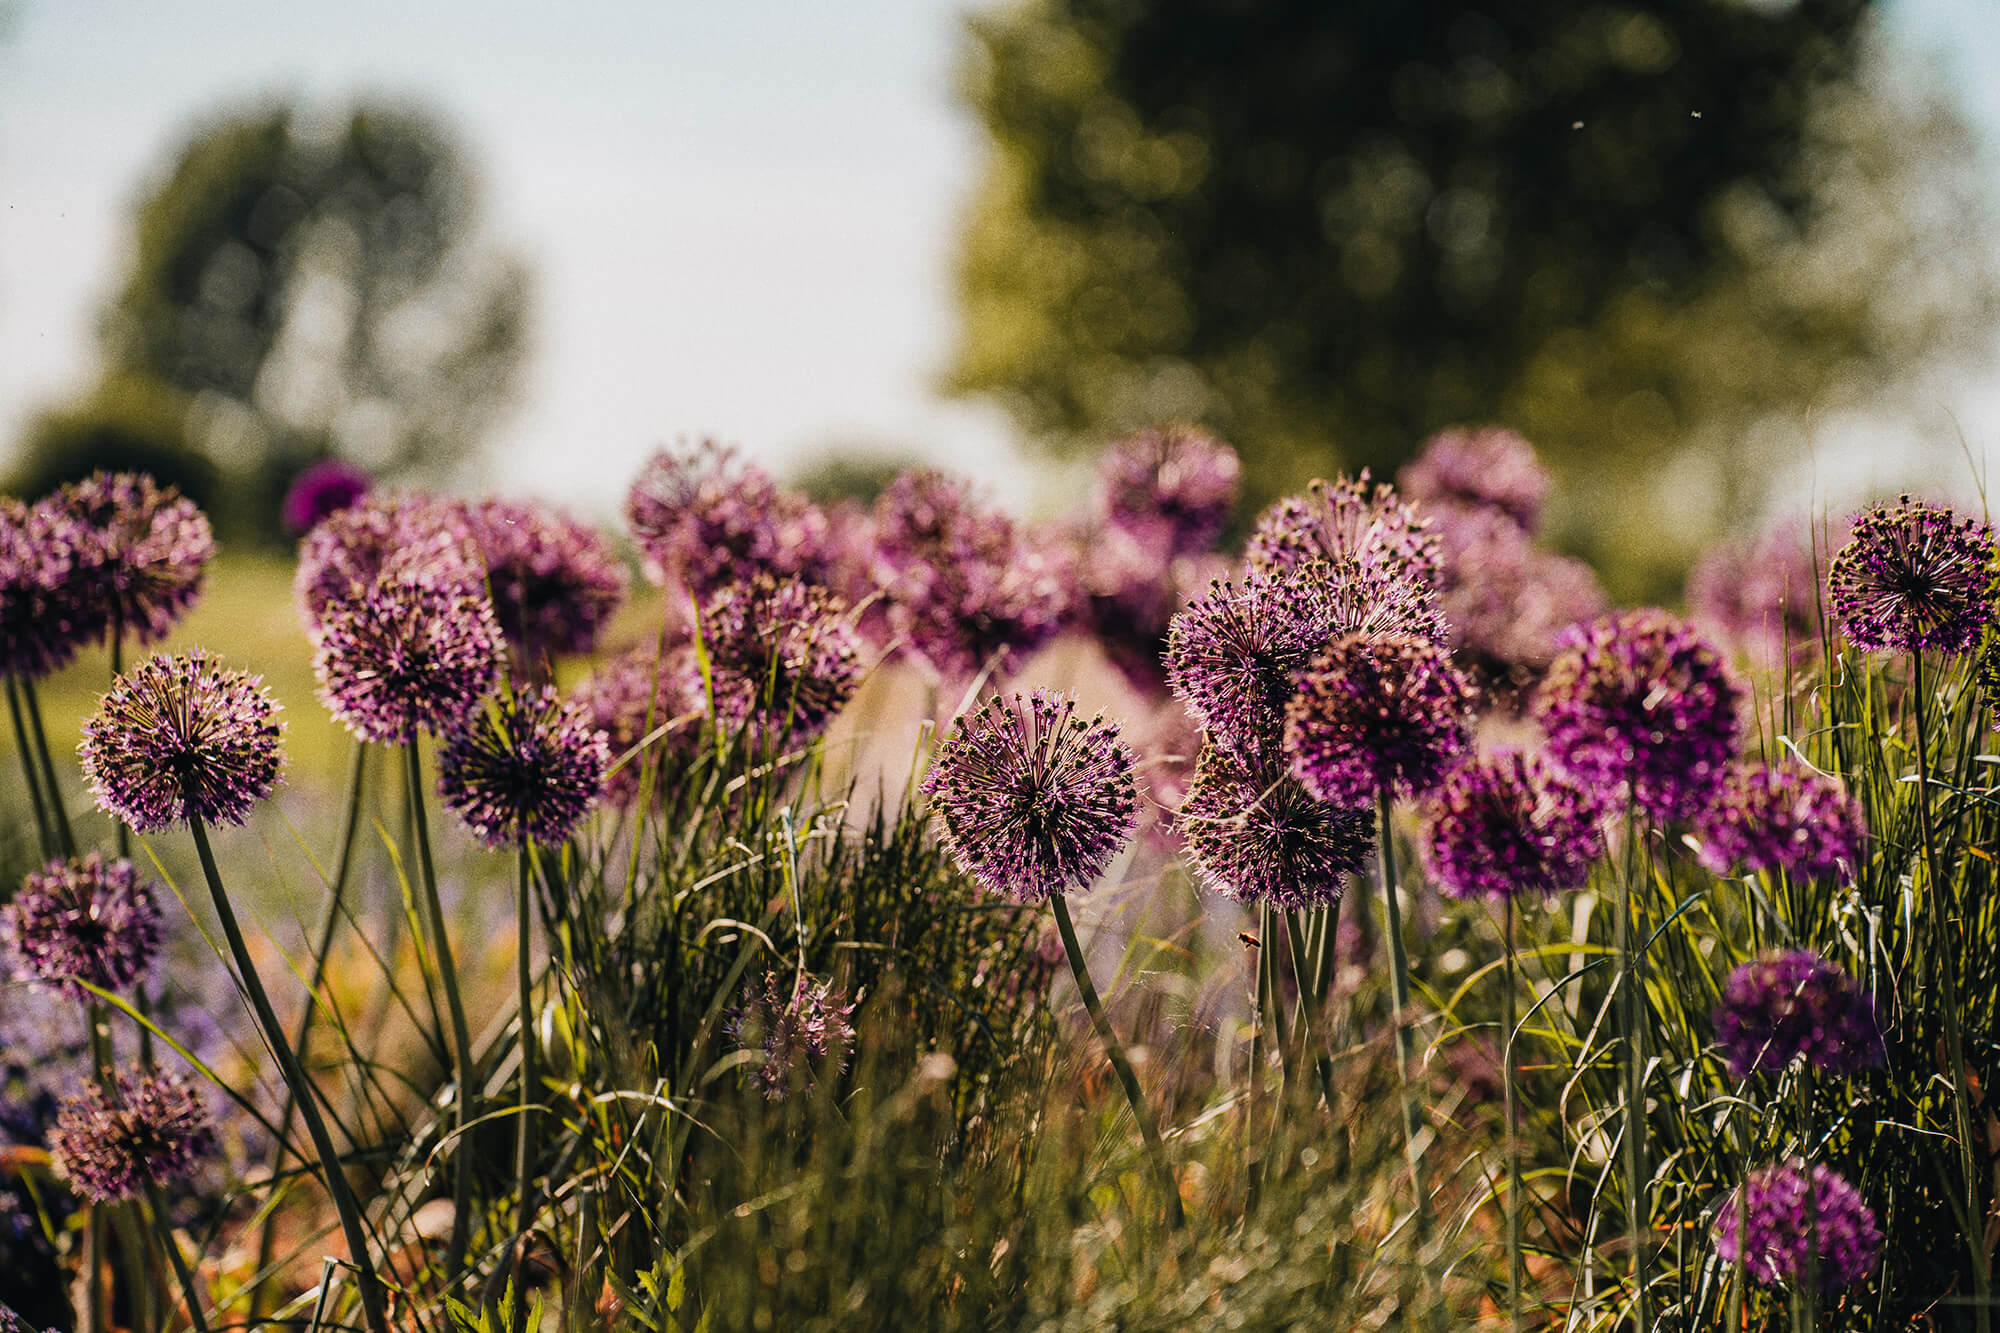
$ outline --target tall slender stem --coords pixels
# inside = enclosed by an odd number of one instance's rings
[[[20,683],[11,673],[6,680],[7,702],[24,779],[28,789],[36,823],[40,848],[45,861],[58,856],[58,847],[41,782],[37,763],[22,709]]]
[[[169,1260],[181,1290],[191,1323],[196,1333],[209,1333],[209,1326],[201,1308],[200,1296],[192,1273],[173,1233],[163,1193],[156,1187],[150,1191],[148,1200],[159,1244]]]
[[[1091,977],[1062,893],[1056,893],[1050,896],[1057,924],[1080,994],[1101,1042],[1131,1106],[1143,1140],[1166,1199],[1171,1225],[1178,1230],[1185,1222],[1176,1182],[1167,1161],[1154,1114],[1146,1101],[1128,1057],[1111,1026]]]
[[[1634,885],[1638,844],[1642,835],[1636,805],[1630,805],[1626,825],[1626,865],[1619,902],[1617,937],[1624,1059],[1621,1099],[1627,1182],[1627,1230],[1633,1291],[1634,1326],[1638,1333],[1647,1333],[1650,1323],[1646,1297],[1648,1283],[1646,1242],[1649,1226],[1647,1207],[1647,1129],[1645,1111],[1645,1045],[1642,1025],[1643,971],[1633,948]]]
[[[23,677],[19,679],[20,692],[26,711],[30,730],[41,769],[43,785],[48,798],[50,815],[60,853],[66,856],[76,856],[77,847],[62,794],[62,789],[54,768],[33,680]]]
[[[1515,948],[1515,910],[1513,896],[1506,897],[1504,908],[1502,1027],[1503,1128],[1508,1178],[1506,1223],[1508,1240],[1510,1324],[1515,1333],[1521,1331],[1524,1270],[1522,1247],[1522,1180],[1514,1054],[1517,1020],[1517,962]]]
[[[357,1284],[365,1318],[372,1333],[390,1333],[382,1289],[371,1258],[361,1214],[318,1106],[316,1093],[299,1064],[254,965],[220,875],[201,817],[189,808],[188,822],[206,882],[244,991],[251,1004],[263,1036],[296,1100],[321,1163],[321,1172],[334,1203],[357,1276]]]
[[[1322,1095],[1337,1130],[1339,1114],[1323,1008],[1315,988],[1316,967],[1311,955],[1311,946],[1298,913],[1288,911],[1285,915],[1288,941],[1298,974],[1301,1013],[1297,1028],[1302,1048],[1310,1041],[1311,1055]],[[1338,912],[1337,899],[1331,910]]]
[[[1414,1061],[1414,1042],[1408,1019],[1412,1007],[1408,958],[1402,930],[1390,798],[1386,789],[1378,794],[1378,866],[1385,907],[1392,968],[1392,1017],[1398,1065],[1401,1112],[1405,1139],[1407,1168],[1415,1196],[1418,1243],[1428,1242],[1430,1203],[1422,1162],[1422,1114],[1409,1074]]]
[[[517,1246],[524,1252],[529,1242],[535,1204],[533,1188],[533,1115],[536,1081],[531,958],[531,847],[524,843],[518,854],[517,921],[517,961],[516,976],[519,1008],[520,1094],[515,1160],[518,1201]],[[514,1285],[510,1328],[524,1328],[526,1294],[524,1282]],[[525,1265],[517,1255],[516,1271],[525,1273]]]

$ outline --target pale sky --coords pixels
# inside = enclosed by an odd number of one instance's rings
[[[958,212],[977,171],[980,138],[950,96],[962,0],[739,0],[726,4],[663,0],[554,6],[491,0],[344,0],[339,4],[273,4],[266,0],[19,0],[0,49],[0,453],[29,415],[88,384],[95,310],[117,281],[126,209],[149,171],[161,170],[195,117],[236,96],[291,91],[335,101],[366,91],[419,95],[453,122],[485,180],[487,234],[529,261],[535,276],[534,349],[521,405],[499,430],[494,485],[608,512],[646,452],[682,434],[717,433],[778,468],[830,442],[876,441],[920,452],[1025,498],[1029,474],[998,411],[939,401],[929,389],[953,338],[949,259]],[[2000,138],[2000,7],[1991,0],[1899,0],[1896,26],[1964,90],[1991,144]],[[2000,438],[2000,377],[1988,371],[1948,405],[1983,450]]]

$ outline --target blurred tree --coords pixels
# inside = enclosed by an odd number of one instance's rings
[[[229,111],[197,130],[137,207],[131,271],[101,322],[102,343],[112,374],[152,377],[187,398],[186,445],[210,461],[257,512],[270,515],[289,478],[314,459],[339,455],[388,480],[423,480],[446,474],[470,452],[511,389],[523,354],[527,283],[523,267],[478,245],[475,183],[460,152],[437,122],[409,108],[365,104],[337,117],[276,103]]]
[[[1169,418],[1204,420],[1245,451],[1254,501],[1340,465],[1393,466],[1435,428],[1462,421],[1501,421],[1530,435],[1566,477],[1560,536],[1606,565],[1625,593],[1668,585],[1709,522],[1755,501],[1777,444],[1796,443],[1804,413],[1845,407],[1927,354],[1968,347],[2000,307],[1969,135],[1953,112],[1880,59],[1865,0],[1627,0],[1623,3],[1325,3],[1320,0],[1022,0],[973,19],[964,93],[990,134],[989,162],[964,234],[958,272],[963,318],[950,389],[997,396],[1030,432],[1055,449],[1095,446],[1109,433]],[[1638,532],[1663,473],[1695,508],[1666,540]]]
[[[186,445],[187,397],[148,375],[111,375],[101,380],[87,399],[38,415],[28,428],[16,455],[6,490],[29,499],[44,495],[66,482],[80,480],[96,470],[144,472],[179,489],[226,528],[237,521],[230,496],[224,495],[214,463]]]

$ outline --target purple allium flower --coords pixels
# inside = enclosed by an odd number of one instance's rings
[[[1026,903],[1040,903],[1056,892],[1089,887],[1130,840],[1136,827],[1139,804],[1131,755],[1112,721],[1077,717],[1074,699],[1038,690],[1030,696],[996,697],[954,722],[922,784],[943,830],[942,840],[960,867],[986,890]]]
[[[363,741],[407,745],[425,728],[442,734],[458,728],[498,680],[504,646],[492,603],[481,588],[462,577],[463,567],[447,560],[413,565],[394,564],[365,591],[323,606],[314,664],[319,696],[333,716]]]
[[[1077,566],[1080,575],[1078,617],[1107,659],[1138,692],[1151,696],[1163,692],[1167,685],[1164,656],[1173,617],[1221,575],[1226,562],[1215,556],[1165,557],[1122,528],[1107,527],[1079,535]]]
[[[1652,818],[1663,822],[1693,816],[1712,803],[1739,736],[1739,689],[1716,650],[1682,621],[1659,609],[1644,609],[1606,616],[1564,632],[1562,652],[1541,682],[1533,712],[1548,737],[1551,755],[1575,778],[1599,792],[1609,806],[1629,799]]]
[[[1260,762],[1212,742],[1202,752],[1176,822],[1188,862],[1204,885],[1242,903],[1271,905],[1285,910],[1327,906],[1341,898],[1345,876],[1359,872],[1372,848],[1369,814],[1315,800],[1279,762]]]
[[[282,761],[277,706],[254,673],[224,669],[216,656],[198,648],[186,654],[156,656],[124,673],[101,700],[97,713],[83,724],[79,755],[82,771],[101,810],[145,833],[198,817],[205,822],[241,824],[255,803],[267,797],[277,782]]]
[[[662,654],[650,647],[629,650],[578,684],[571,697],[587,714],[590,725],[605,733],[609,757],[614,765],[655,731],[668,729],[656,744],[674,754],[688,753],[698,732],[696,724],[706,711],[705,688],[690,649],[681,644]],[[650,749],[633,755],[606,777],[605,798],[615,804],[628,806],[638,793],[642,771],[658,751]]]
[[[1402,494],[1430,511],[1435,507],[1452,506],[1493,511],[1510,519],[1529,535],[1537,531],[1552,481],[1530,444],[1516,432],[1500,427],[1446,429],[1428,439],[1417,458],[1398,473],[1397,484]]]
[[[645,555],[646,575],[658,583],[678,583],[700,601],[728,584],[748,580],[759,573],[823,581],[826,575],[828,527],[825,514],[802,495],[778,485],[763,469],[741,460],[734,449],[706,439],[693,449],[660,450],[651,458],[630,490],[625,512],[632,532]]]
[[[1877,506],[1856,519],[1851,540],[1834,557],[1828,577],[1832,609],[1844,625],[1850,643],[1863,650],[1963,652],[1974,645],[1995,613],[1989,590],[1995,551],[1993,535],[1988,524],[1973,518],[1959,519],[1951,509],[1904,496],[1893,506]]]
[[[1718,1044],[1732,1079],[1745,1079],[1753,1072],[1777,1073],[1802,1056],[1821,1072],[1840,1075],[1883,1063],[1884,1049],[1873,1000],[1844,970],[1807,949],[1767,953],[1733,970],[1712,1016]]]
[[[1210,549],[1232,516],[1240,490],[1241,466],[1235,450],[1202,431],[1186,427],[1146,430],[1113,444],[1100,459],[1098,470],[1098,509],[1106,526],[1124,532],[1149,551],[1164,557],[1200,554]]]
[[[592,726],[584,709],[545,685],[527,691],[506,692],[438,749],[438,788],[442,800],[481,842],[494,848],[561,843],[602,795],[610,757],[604,733]]]
[[[1399,792],[1420,796],[1429,791],[1468,744],[1474,691],[1437,643],[1417,636],[1348,634],[1319,652],[1302,675],[1287,708],[1283,743],[1293,773],[1316,799],[1355,808],[1372,804],[1378,795]]]
[[[0,673],[40,679],[68,663],[82,645],[103,632],[103,606],[95,600],[81,598],[73,572],[87,555],[88,535],[80,523],[45,502],[30,508],[11,498],[0,497]]]
[[[1687,598],[1692,616],[1739,652],[1763,667],[1809,668],[1821,656],[1821,609],[1828,597],[1806,524],[1784,523],[1771,526],[1752,542],[1721,542],[1710,548],[1695,565],[1687,582]]]
[[[1278,501],[1260,517],[1244,549],[1246,562],[1251,570],[1279,577],[1313,561],[1336,565],[1350,559],[1369,575],[1394,579],[1409,579],[1427,587],[1436,585],[1441,568],[1441,548],[1428,520],[1386,484],[1374,485],[1366,469],[1356,479],[1342,478],[1333,483],[1313,481],[1305,494]]]
[[[823,732],[859,686],[858,636],[845,618],[845,603],[821,587],[794,579],[779,581],[760,574],[746,584],[731,585],[718,594],[702,614],[701,637],[711,665],[715,714],[719,725],[750,728],[782,743],[799,743]]]
[[[486,567],[493,606],[506,639],[533,662],[561,654],[584,654],[594,650],[600,635],[625,599],[630,576],[602,534],[542,506],[490,500],[468,507],[467,521]]]
[[[1598,810],[1590,794],[1538,754],[1504,751],[1465,760],[1451,771],[1428,803],[1426,853],[1429,870],[1443,892],[1452,897],[1502,900],[1526,893],[1546,894],[1581,886],[1604,849]]]
[[[353,465],[338,459],[324,459],[309,465],[294,478],[281,503],[281,521],[286,534],[296,537],[302,536],[332,514],[351,507],[369,492],[372,482],[366,473]]]
[[[854,1035],[849,1021],[856,1005],[829,981],[810,982],[803,976],[782,976],[774,971],[766,975],[760,987],[751,989],[746,1005],[730,1014],[725,1023],[726,1035],[741,1049],[756,1055],[755,1081],[768,1099],[780,1101],[794,1091],[811,1091],[820,1075],[843,1072]]]
[[[322,520],[302,541],[293,585],[301,619],[309,637],[316,638],[326,606],[366,593],[389,567],[424,567],[430,579],[441,580],[449,573],[464,579],[470,591],[484,592],[485,567],[472,540],[463,505],[445,498],[423,495],[369,497]]]
[[[132,473],[111,474],[97,471],[84,481],[66,485],[49,501],[80,525],[82,534],[71,576],[77,583],[78,600],[94,607],[99,623],[133,635],[141,645],[162,640],[193,605],[200,593],[206,566],[216,553],[209,521],[199,508],[173,487],[161,487],[149,476]]]
[[[1588,564],[1537,548],[1526,531],[1507,515],[1491,509],[1465,509],[1447,506],[1431,511],[1444,556],[1436,598],[1456,661],[1496,686],[1516,688],[1532,683],[1554,660],[1560,631],[1602,612],[1605,598]]]
[[[1716,874],[1777,869],[1805,879],[1851,875],[1859,864],[1866,831],[1866,814],[1861,804],[1836,777],[1794,767],[1740,765],[1729,770],[1720,797],[1697,821],[1703,864]]]
[[[1753,1169],[1742,1186],[1723,1201],[1716,1214],[1715,1239],[1717,1254],[1727,1264],[1741,1263],[1760,1284],[1801,1283],[1816,1267],[1821,1291],[1829,1295],[1870,1276],[1879,1263],[1883,1239],[1874,1214],[1851,1183],[1824,1165],[1807,1166],[1801,1158]]]
[[[154,1070],[142,1076],[120,1075],[110,1092],[95,1084],[65,1099],[48,1142],[58,1167],[82,1197],[97,1203],[116,1202],[193,1174],[217,1148],[207,1111],[195,1091],[179,1073]]]
[[[76,983],[80,980],[109,991],[123,991],[146,974],[160,945],[160,916],[150,888],[129,860],[107,860],[93,850],[78,858],[54,861],[27,876],[19,893],[0,912],[0,932],[9,942],[27,974],[72,999],[85,1000],[89,993]]]

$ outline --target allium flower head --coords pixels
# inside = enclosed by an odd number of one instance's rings
[[[1234,450],[1201,430],[1180,427],[1144,431],[1113,444],[1100,460],[1098,471],[1098,506],[1105,525],[1126,532],[1146,549],[1165,556],[1201,554],[1211,548],[1234,512],[1241,483],[1241,464]]]
[[[1279,577],[1308,563],[1323,562],[1331,566],[1350,559],[1368,573],[1395,579],[1410,579],[1428,588],[1436,584],[1441,568],[1441,550],[1430,522],[1386,484],[1374,485],[1365,468],[1357,478],[1342,478],[1333,483],[1313,481],[1305,494],[1278,501],[1260,517],[1246,545],[1245,559],[1251,570]]]
[[[1510,517],[1496,510],[1447,507],[1432,511],[1443,557],[1437,592],[1438,609],[1447,628],[1446,640],[1460,666],[1498,687],[1516,689],[1534,682],[1555,659],[1560,632],[1604,610],[1605,598],[1589,565],[1536,547],[1528,533]]]
[[[1808,667],[1821,656],[1821,608],[1828,600],[1822,571],[1806,524],[1783,523],[1774,525],[1751,542],[1725,541],[1710,548],[1690,571],[1686,596],[1692,616],[1740,653],[1766,669],[1787,665],[1796,670]]]
[[[1425,794],[1468,745],[1474,691],[1437,643],[1417,636],[1348,634],[1314,656],[1287,707],[1283,744],[1293,772],[1315,798],[1344,806],[1367,806],[1383,793]]]
[[[458,727],[497,681],[504,647],[492,604],[483,590],[447,568],[442,577],[434,577],[435,565],[393,565],[364,591],[323,607],[314,664],[319,697],[336,719],[362,740],[388,744],[409,744],[423,728],[444,734]]]
[[[688,753],[698,732],[696,724],[706,707],[704,686],[690,649],[679,645],[662,654],[650,647],[628,651],[578,684],[571,697],[585,713],[591,726],[605,734],[608,754],[614,765],[653,732],[672,727],[655,744],[675,754]],[[605,798],[615,804],[627,805],[638,795],[641,774],[655,751],[649,749],[628,759],[606,777]]]
[[[81,646],[102,634],[104,608],[97,600],[79,596],[79,581],[73,575],[81,560],[87,560],[88,534],[79,522],[47,502],[30,507],[0,496],[0,673],[38,679],[69,663]]]
[[[1564,633],[1563,650],[1540,685],[1533,712],[1547,735],[1552,756],[1576,779],[1601,792],[1612,806],[1629,799],[1656,821],[1691,817],[1710,804],[1737,742],[1739,689],[1716,650],[1684,623],[1657,608],[1609,615]]]
[[[753,1078],[768,1099],[780,1101],[794,1091],[809,1091],[821,1077],[844,1071],[854,1035],[849,1021],[856,1005],[830,982],[775,972],[765,975],[761,987],[753,988],[745,1005],[726,1019],[726,1035],[740,1048],[756,1056]]]
[[[1717,1207],[1715,1231],[1716,1254],[1727,1264],[1742,1263],[1749,1274],[1763,1285],[1804,1283],[1816,1266],[1821,1291],[1829,1295],[1872,1275],[1879,1262],[1883,1239],[1874,1214],[1851,1184],[1824,1164],[1808,1167],[1800,1158],[1751,1170],[1744,1184]]]
[[[734,449],[706,439],[693,449],[660,450],[651,458],[629,491],[625,512],[633,535],[646,556],[646,575],[659,583],[678,583],[700,601],[729,583],[746,581],[760,573],[823,581],[827,572],[827,516],[802,495],[778,485],[763,469],[741,460]]]
[[[542,506],[490,500],[468,507],[466,519],[487,571],[493,607],[506,640],[533,662],[559,654],[585,654],[594,650],[600,635],[625,599],[630,576],[604,537],[592,529]]]
[[[823,732],[854,694],[861,677],[858,636],[847,620],[845,603],[821,587],[790,578],[781,582],[760,574],[746,584],[730,585],[715,597],[702,616],[701,636],[711,664],[716,719],[726,727],[746,727],[788,743],[799,743]]]
[[[79,523],[82,533],[71,577],[78,581],[78,599],[95,607],[100,622],[134,636],[140,644],[162,640],[198,599],[206,567],[216,551],[210,524],[199,508],[172,486],[161,487],[149,476],[132,473],[111,474],[99,471],[83,481],[64,486],[51,501]]]
[[[1721,1000],[1712,1015],[1718,1043],[1732,1078],[1745,1079],[1753,1072],[1777,1073],[1802,1056],[1820,1071],[1837,1075],[1880,1064],[1885,1052],[1873,1000],[1843,969],[1808,950],[1767,953],[1735,969],[1725,984]]]
[[[1428,804],[1425,853],[1431,873],[1442,891],[1452,897],[1502,900],[1529,893],[1547,894],[1584,885],[1592,864],[1604,851],[1598,811],[1589,793],[1538,754],[1504,751],[1463,761],[1448,774]]]
[[[390,567],[426,570],[425,577],[439,582],[450,576],[464,581],[467,591],[484,592],[485,567],[472,540],[464,508],[454,501],[427,495],[369,497],[322,520],[302,541],[293,585],[300,615],[309,637],[316,637],[325,607],[365,593]]]
[[[1859,864],[1866,831],[1866,814],[1861,804],[1837,778],[1796,767],[1740,765],[1730,769],[1719,798],[1697,821],[1703,863],[1716,874],[1781,869],[1802,879],[1851,875]]]
[[[1223,572],[1225,564],[1221,557],[1200,555],[1166,558],[1120,527],[1107,527],[1079,535],[1077,565],[1080,576],[1078,621],[1089,632],[1112,665],[1120,671],[1135,690],[1150,697],[1166,689],[1164,654],[1172,618]]]
[[[65,1100],[48,1142],[58,1168],[84,1198],[101,1204],[122,1200],[191,1175],[216,1151],[217,1145],[207,1112],[195,1091],[180,1074],[155,1070],[142,1076],[117,1077],[110,1092],[95,1084]]]
[[[1026,903],[1040,903],[1056,892],[1089,887],[1130,840],[1137,824],[1138,800],[1132,757],[1113,722],[1077,717],[1075,700],[1038,690],[1030,696],[993,697],[970,714],[957,717],[922,785],[943,830],[942,840],[957,862],[983,889]]]
[[[507,692],[441,746],[438,755],[438,787],[441,798],[479,840],[491,848],[562,843],[602,795],[610,757],[604,733],[592,726],[583,708],[546,685],[527,690]]]
[[[76,982],[83,981],[109,991],[123,991],[146,975],[160,944],[160,915],[150,888],[129,860],[106,860],[94,850],[78,858],[50,861],[42,870],[28,874],[20,892],[0,912],[0,934],[7,939],[27,975],[73,999],[84,1000],[89,994]]]
[[[1514,431],[1499,427],[1446,429],[1430,437],[1415,460],[1398,473],[1397,484],[1402,494],[1428,511],[1443,505],[1493,511],[1510,519],[1530,535],[1538,529],[1552,481],[1528,441]]]
[[[1829,575],[1830,601],[1852,644],[1863,650],[1962,652],[1973,646],[1995,614],[1989,589],[1995,550],[1991,527],[1975,518],[1958,518],[1952,510],[1905,496],[1892,506],[1875,506],[1856,520],[1851,540],[1834,556]]]
[[[281,503],[281,521],[285,531],[293,537],[303,536],[330,515],[350,507],[363,498],[371,488],[370,477],[359,468],[338,459],[324,459],[308,466],[293,480]]]
[[[101,810],[145,833],[198,817],[205,822],[241,824],[254,804],[268,796],[278,778],[282,761],[277,707],[254,673],[225,669],[214,655],[198,649],[185,654],[160,654],[132,668],[103,696],[96,714],[84,723],[78,752],[83,774]]]
[[[1341,898],[1345,877],[1361,870],[1372,847],[1369,814],[1316,800],[1277,762],[1262,762],[1211,742],[1202,752],[1176,822],[1188,862],[1204,885],[1244,904],[1267,904],[1286,910],[1327,906]]]

